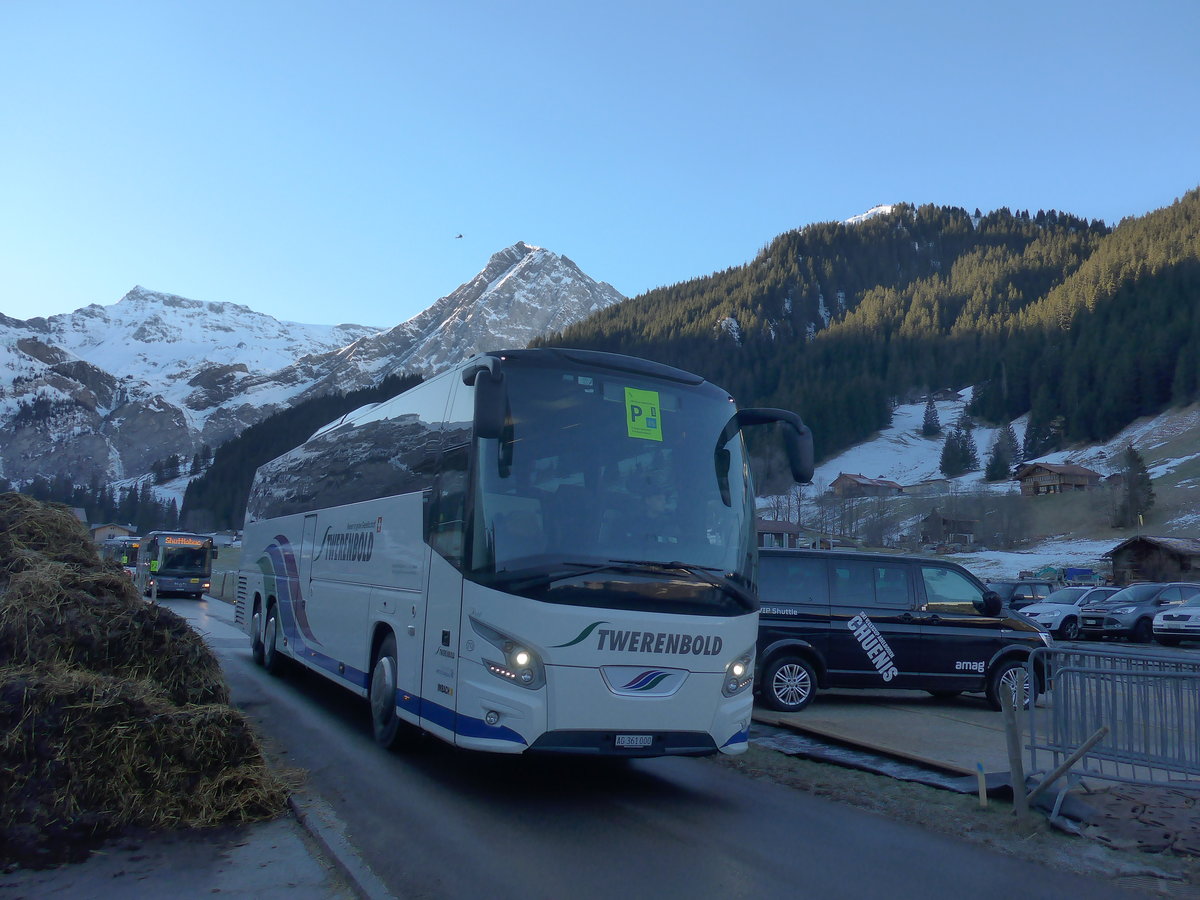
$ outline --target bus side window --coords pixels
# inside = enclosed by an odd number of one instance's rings
[[[430,501],[428,524],[428,540],[433,549],[458,569],[462,570],[465,532],[466,492],[468,469],[468,447],[464,445],[447,451],[443,455],[441,472],[436,480]]]

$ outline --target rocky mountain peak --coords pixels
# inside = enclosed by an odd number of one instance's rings
[[[0,475],[16,481],[65,473],[84,483],[95,473],[103,480],[136,477],[173,452],[187,458],[203,444],[215,447],[271,413],[312,396],[370,386],[392,373],[434,372],[482,350],[525,346],[535,337],[558,330],[624,298],[609,285],[589,278],[570,259],[522,241],[493,254],[478,274],[410,320],[385,331],[361,325],[310,325],[280,321],[237,303],[201,301],[136,285],[114,305],[89,305],[74,312],[26,322],[0,317]]]

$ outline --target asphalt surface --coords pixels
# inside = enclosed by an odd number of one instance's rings
[[[119,896],[124,898],[195,897],[314,898],[385,897],[392,896],[345,836],[346,830],[331,807],[315,796],[296,796],[290,814],[268,823],[199,832],[148,833],[128,834],[111,842],[84,862],[47,870],[20,870],[0,875],[0,900],[23,898],[89,898]],[[882,696],[844,690],[820,695],[804,713],[787,716],[759,710],[757,720],[845,743],[881,748],[892,756],[962,774],[1009,771],[1002,716],[989,710],[981,699],[938,700],[915,692],[888,692]],[[213,644],[245,643],[245,636],[232,625],[232,607],[211,599],[200,616],[188,615]]]

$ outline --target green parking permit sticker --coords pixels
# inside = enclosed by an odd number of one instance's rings
[[[625,387],[628,437],[663,441],[658,391],[642,390]]]

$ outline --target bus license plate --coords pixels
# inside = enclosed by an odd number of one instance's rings
[[[653,746],[653,735],[631,734],[617,734],[615,743],[618,748],[641,748]]]

